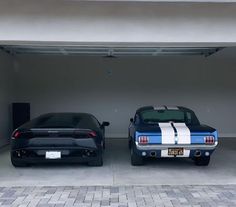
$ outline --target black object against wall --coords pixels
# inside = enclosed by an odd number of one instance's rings
[[[23,124],[29,121],[30,119],[30,103],[12,103],[12,120],[13,124],[12,122],[13,130],[14,130]]]

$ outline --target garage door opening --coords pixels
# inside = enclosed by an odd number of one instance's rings
[[[234,48],[212,47],[167,47],[160,48],[140,47],[107,47],[31,46],[1,46],[2,50],[12,59],[14,71],[11,78],[14,86],[13,97],[14,102],[31,102],[32,118],[46,112],[71,111],[86,111],[95,114],[99,119],[111,121],[111,126],[108,130],[108,137],[127,137],[127,129],[130,118],[138,107],[145,105],[182,105],[194,109],[201,120],[219,129],[220,136],[230,136],[234,135],[233,116],[235,99],[233,95],[234,88],[233,79],[235,73],[234,69]],[[217,117],[226,117],[228,123]]]
[[[235,75],[235,48],[212,47],[190,48],[153,48],[147,47],[129,48],[118,47],[91,48],[77,47],[13,46],[4,46],[2,48],[0,64],[3,68],[2,75],[1,99],[6,101],[2,103],[2,127],[1,132],[5,131],[4,145],[9,141],[8,137],[11,131],[11,121],[9,115],[9,104],[13,102],[26,102],[31,104],[31,119],[41,114],[51,112],[89,112],[93,114],[100,120],[110,121],[111,125],[107,130],[108,147],[105,156],[103,173],[107,176],[102,180],[95,176],[95,180],[90,181],[96,184],[143,184],[148,182],[142,179],[147,169],[141,168],[142,173],[133,177],[134,170],[130,165],[127,141],[129,121],[138,107],[149,105],[177,105],[189,107],[194,110],[201,121],[218,129],[220,137],[235,137],[234,116],[236,115],[235,106],[236,102],[234,92],[236,87],[234,79]],[[213,158],[211,168],[220,172],[209,179],[208,172],[204,173],[204,182],[209,183],[234,183],[233,174],[235,166],[225,163],[224,159],[230,159],[230,152],[233,148],[231,139],[227,140]],[[171,162],[175,169],[174,173],[182,176],[182,168],[186,168],[192,172],[196,184],[202,180],[197,171],[193,170],[193,165],[184,161],[150,162],[148,164],[154,175],[160,178],[155,183],[170,184],[177,184],[181,182],[193,183],[192,178],[188,182],[184,179],[173,179],[169,177],[168,181],[162,177],[160,173],[165,173],[167,163]],[[57,185],[74,184],[78,176],[83,178],[84,182],[80,181],[79,185],[91,184],[85,178],[82,172],[78,173],[76,168],[68,167],[75,176],[68,176],[66,180],[61,179],[64,172],[64,167],[60,167],[58,177],[47,179],[40,177],[46,168],[34,167],[39,171],[34,175],[30,174],[32,180],[36,180],[43,185],[51,179]],[[29,171],[25,170],[22,175],[22,179],[10,182],[10,178],[6,172],[9,170],[10,164],[8,153],[4,153],[1,163],[9,163],[8,167],[4,167],[1,183],[23,185]],[[225,168],[229,169],[227,177],[217,176],[223,173],[221,167],[224,163]],[[49,168],[47,172],[48,178],[59,169]],[[98,173],[97,170],[91,170],[85,173],[91,176]],[[162,170],[157,172],[156,168],[161,166]],[[125,138],[123,139],[110,139],[112,138]],[[125,168],[127,173],[123,176]],[[25,184],[32,185],[29,181]]]

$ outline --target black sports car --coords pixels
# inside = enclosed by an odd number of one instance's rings
[[[86,162],[92,166],[103,166],[103,160],[102,153],[105,146],[105,126],[109,126],[109,122],[103,122],[101,125],[99,122],[93,115],[85,113],[49,113],[38,117],[23,125],[14,131],[12,135],[11,152],[11,162],[16,167],[21,167],[26,166],[29,164],[47,162]]]

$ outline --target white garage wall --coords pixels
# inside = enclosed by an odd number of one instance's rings
[[[211,3],[184,3],[128,2],[94,2],[71,0],[8,0],[6,1],[0,1],[0,43],[12,43],[27,42],[31,41],[42,42],[48,41],[69,43],[74,42],[84,44],[93,42],[100,43],[106,42],[123,43],[130,43],[181,44],[200,44],[204,43],[216,45],[220,45],[224,44],[235,45],[236,39],[236,3],[221,3],[217,4]]]
[[[13,89],[13,85],[12,81],[13,75],[13,69],[12,58],[8,55],[5,53],[0,52],[0,147],[7,144],[9,141],[11,124],[10,123],[11,119],[10,118],[10,104],[13,99],[12,95]]]
[[[234,57],[235,52],[232,52],[232,57],[224,56],[224,52],[206,58],[202,57],[168,57],[116,58],[86,57],[50,56],[19,56],[18,60],[20,68],[16,74],[18,94],[15,101],[24,101],[32,103],[32,116],[34,117],[42,113],[50,112],[69,111],[77,111],[90,112],[97,116],[100,121],[107,120],[112,123],[108,130],[108,136],[113,137],[126,137],[129,119],[134,113],[136,108],[145,105],[156,105],[160,104],[175,105],[182,105],[192,108],[197,114],[202,122],[209,124],[217,128],[222,136],[235,136],[236,132],[234,118],[236,115],[235,104],[236,106],[236,99],[235,95],[236,85],[235,79],[236,75],[236,61]]]

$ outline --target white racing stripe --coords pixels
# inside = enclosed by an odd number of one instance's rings
[[[167,106],[167,109],[170,110],[179,110],[179,108],[175,106]]]
[[[152,108],[154,108],[154,110],[165,110],[165,107],[163,106],[156,106]]]
[[[172,123],[159,123],[159,127],[161,128],[162,144],[173,144],[173,148],[178,148],[178,144],[191,144],[191,134],[189,129],[186,125],[185,123],[173,123],[173,126],[176,128],[177,132],[177,137],[175,137],[175,133],[174,129],[171,124]],[[161,157],[173,157],[173,155],[168,155],[168,149],[166,150],[161,150]],[[185,154],[176,156],[177,157],[189,157],[190,155],[190,150],[185,150],[184,148],[184,153]],[[177,138],[177,143],[175,146],[175,138]]]
[[[176,143],[181,144],[191,144],[191,134],[189,129],[186,125],[185,123],[173,123],[173,124],[177,131],[177,140],[178,142]]]
[[[159,126],[161,130],[162,144],[175,144],[175,133],[173,127],[172,128],[171,123],[159,123]]]

